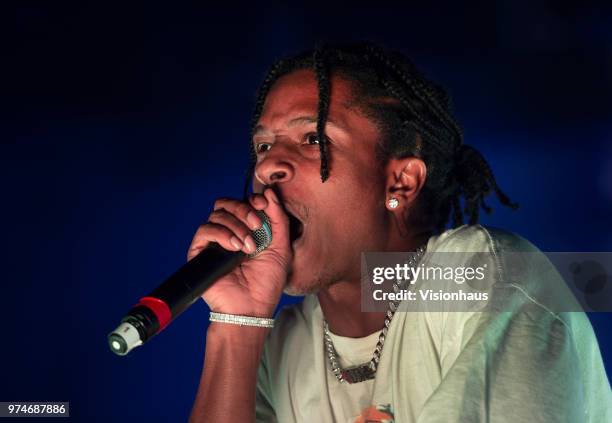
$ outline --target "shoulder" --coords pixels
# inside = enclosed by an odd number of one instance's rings
[[[535,252],[540,251],[532,243],[515,233],[504,229],[477,224],[475,225],[463,225],[431,237],[428,243],[427,251],[446,252],[489,252],[512,251]]]
[[[483,225],[464,225],[433,237],[428,244],[428,251],[436,252],[462,253],[457,255],[459,262],[474,262],[475,256],[478,263],[487,263],[493,271],[489,274],[490,278],[488,286],[490,311],[502,311],[503,318],[517,327],[523,323],[532,332],[540,332],[548,337],[566,330],[568,338],[580,343],[586,340],[594,341],[593,331],[588,318],[564,278],[548,255],[522,236],[507,230]],[[468,315],[473,324],[489,320],[492,316],[469,313],[460,318],[462,312],[450,316],[464,324]]]
[[[441,317],[445,319],[443,327],[449,328],[459,334],[464,327],[470,334],[475,328],[467,330],[468,321],[472,325],[486,320],[478,311],[501,312],[507,318],[512,319],[523,312],[540,321],[545,316],[568,326],[568,316],[563,312],[571,309],[579,311],[575,303],[575,298],[567,287],[565,282],[546,255],[529,241],[517,234],[507,230],[478,224],[479,225],[465,225],[447,231],[430,239],[427,250],[428,254],[426,265],[443,263],[459,268],[465,266],[483,269],[481,280],[474,279],[460,285],[458,289],[467,293],[486,293],[486,300],[482,302],[463,302],[443,306],[441,311],[454,310],[451,306],[466,308],[467,313],[442,313]],[[457,288],[452,281],[444,285],[444,289],[452,291]]]
[[[559,285],[562,281],[547,256],[528,240],[513,232],[499,228],[477,224],[478,225],[463,225],[457,228],[451,229],[430,238],[427,248],[428,255],[438,261],[448,262],[450,265],[461,266],[468,264],[476,266],[483,266],[487,269],[485,282],[490,288],[503,286],[512,290],[500,291],[506,295],[516,289],[518,297],[526,295],[525,301],[536,300],[526,293],[531,292],[536,296],[547,295],[543,288],[553,289]]]

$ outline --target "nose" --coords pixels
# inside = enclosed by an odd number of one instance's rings
[[[274,145],[265,155],[265,157],[258,162],[255,167],[255,176],[258,181],[265,185],[270,185],[274,183],[289,182],[295,175],[295,167],[282,147],[278,145]]]

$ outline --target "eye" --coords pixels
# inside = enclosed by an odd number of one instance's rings
[[[320,142],[319,138],[317,133],[313,132],[311,132],[304,135],[304,143],[305,143],[309,145],[318,145]]]
[[[271,145],[267,143],[263,143],[262,141],[262,143],[258,143],[255,145],[255,149],[256,153],[263,153],[269,151],[271,147]]]

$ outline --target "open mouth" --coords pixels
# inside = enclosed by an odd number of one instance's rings
[[[303,223],[289,211],[287,209],[286,211],[289,218],[289,222],[290,242],[292,243],[297,240],[302,236],[304,227]]]

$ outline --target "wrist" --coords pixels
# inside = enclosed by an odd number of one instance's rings
[[[216,322],[236,325],[243,326],[248,326],[263,327],[272,328],[274,325],[274,318],[267,318],[243,315],[229,314],[222,313],[211,311],[210,313],[209,320],[212,322]]]
[[[228,324],[217,322],[210,322],[207,330],[206,337],[207,349],[210,341],[221,345],[226,344],[235,348],[242,347],[248,350],[253,348],[257,349],[264,344],[266,338],[271,329],[270,328],[253,326],[243,326]]]
[[[273,318],[276,307],[275,305],[250,305],[247,307],[236,307],[231,305],[226,307],[211,307],[210,311],[215,313],[219,313],[233,315],[247,316],[259,318]]]

